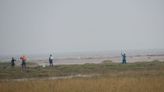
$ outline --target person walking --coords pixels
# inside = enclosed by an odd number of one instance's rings
[[[51,53],[49,57],[49,62],[51,68],[53,65],[53,57]]]
[[[22,59],[22,65],[21,63],[22,67],[22,70],[26,70],[26,65],[27,57],[23,55],[23,56],[20,57],[21,61]]]
[[[17,60],[13,57],[12,56],[11,62],[11,66],[14,67],[15,66],[15,62]]]

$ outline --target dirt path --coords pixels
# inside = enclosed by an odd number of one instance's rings
[[[95,76],[99,76],[99,74],[95,74],[85,75],[80,74],[76,75],[65,76],[55,77],[51,77],[37,78],[27,78],[13,79],[5,79],[0,81],[23,81],[36,80],[52,80],[65,79],[78,78],[79,77],[83,78],[87,78]]]

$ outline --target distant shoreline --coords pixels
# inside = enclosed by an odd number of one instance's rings
[[[66,65],[71,64],[77,64],[94,63],[100,63],[105,60],[110,60],[115,63],[119,63],[121,62],[121,58],[120,53],[119,51],[102,51],[98,52],[90,52],[72,53],[60,54],[56,53],[52,56],[54,56],[54,63],[55,65],[59,65],[66,64]],[[164,50],[131,50],[126,52],[127,56],[127,62],[130,63],[136,62],[151,61],[155,60],[164,61]],[[28,56],[28,61],[26,62],[30,62],[37,63],[39,65],[48,65],[48,57],[49,55],[37,55],[33,56]],[[6,57],[2,57],[0,58],[0,62],[10,62],[12,56],[8,56]],[[16,60],[17,58],[16,64],[19,65],[21,61],[19,60],[19,56],[15,56]]]

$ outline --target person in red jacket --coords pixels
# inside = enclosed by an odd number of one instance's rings
[[[26,65],[27,57],[25,56],[21,56],[20,59],[22,60],[22,64],[20,65],[22,65],[22,69],[26,69]]]

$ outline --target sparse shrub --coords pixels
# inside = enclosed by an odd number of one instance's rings
[[[112,63],[112,60],[105,60],[101,62],[104,64]]]

